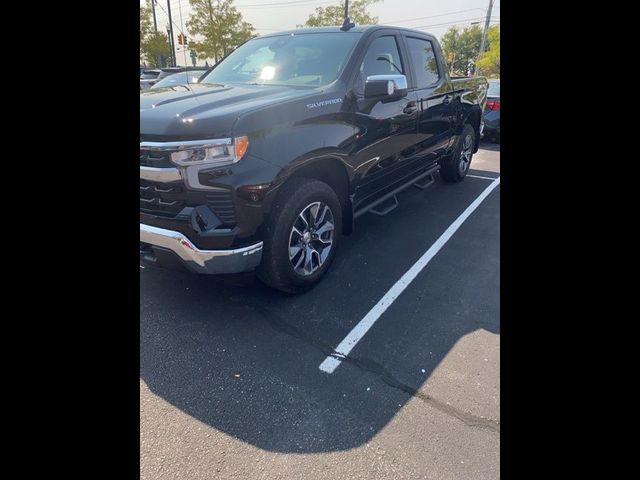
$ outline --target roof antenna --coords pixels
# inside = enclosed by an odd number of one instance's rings
[[[347,31],[354,27],[355,27],[355,23],[351,22],[351,21],[348,15],[348,7],[349,3],[348,0],[345,0],[345,10],[344,17],[345,17],[344,21],[340,30],[345,31]]]

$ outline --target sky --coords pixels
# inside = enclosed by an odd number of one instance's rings
[[[384,0],[368,8],[371,14],[378,17],[378,24],[394,25],[426,31],[439,38],[452,26],[456,25],[461,28],[477,21],[483,27],[489,0]],[[234,5],[243,15],[244,19],[253,25],[259,35],[295,28],[299,24],[303,24],[318,5],[324,7],[344,2],[341,0],[235,0]],[[170,0],[171,12],[174,24],[174,36],[178,36],[181,28],[188,37],[186,26],[190,9],[189,0]],[[157,0],[156,12],[158,27],[165,31],[168,24],[167,7],[167,0]],[[176,47],[180,47],[177,53],[178,65],[192,65],[188,52],[183,52],[176,39]],[[492,11],[491,25],[500,24],[500,0],[495,0]],[[140,5],[144,4],[145,0],[140,0]]]

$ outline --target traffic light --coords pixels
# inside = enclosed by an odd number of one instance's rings
[[[178,43],[181,45],[187,45],[187,40],[186,36],[182,33],[178,35]]]

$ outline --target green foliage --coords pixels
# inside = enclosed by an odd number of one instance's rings
[[[140,6],[140,60],[149,64],[153,64],[160,67],[164,66],[165,59],[170,58],[170,47],[167,35],[161,32],[155,33],[153,30],[152,9],[147,1],[147,6]]]
[[[142,42],[147,35],[152,32],[153,27],[152,26],[152,11],[150,5],[140,6],[140,41]]]
[[[442,37],[440,42],[448,65],[452,73],[456,75],[465,75],[467,70],[468,64],[471,62],[475,63],[479,52],[482,38],[482,30],[478,25],[466,26],[461,32],[457,27],[451,27]]]
[[[331,26],[342,25],[344,18],[344,2],[340,2],[338,5],[325,7],[317,7],[314,14],[311,14],[305,23],[305,26],[313,27],[322,26]],[[378,17],[371,16],[367,11],[368,6],[383,0],[355,0],[349,4],[349,16],[356,25],[370,25],[378,23]]]
[[[200,59],[214,58],[216,62],[244,42],[255,36],[254,26],[243,20],[242,15],[233,5],[233,0],[189,0],[192,7],[191,16],[187,23],[187,27],[190,34],[202,38],[200,42],[190,42],[189,47],[197,51]]]
[[[164,67],[171,55],[169,40],[167,34],[161,32],[156,33],[152,33],[148,35],[141,46],[145,57],[148,63],[155,64],[159,67]]]
[[[477,63],[478,71],[481,75],[493,78],[499,78],[500,72],[500,27],[496,25],[489,28],[487,37],[488,41],[488,48],[480,57]]]

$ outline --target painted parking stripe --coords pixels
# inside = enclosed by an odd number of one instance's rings
[[[366,315],[348,334],[335,349],[333,354],[329,356],[320,364],[319,369],[329,374],[333,373],[342,362],[342,358],[346,357],[355,346],[388,308],[416,277],[461,226],[466,219],[475,211],[482,202],[500,183],[500,177],[496,177],[492,182],[465,210],[445,231],[411,268],[398,280]]]
[[[466,177],[469,177],[483,179],[490,180],[494,180],[498,177],[491,177],[476,175],[471,174],[467,174]]]

